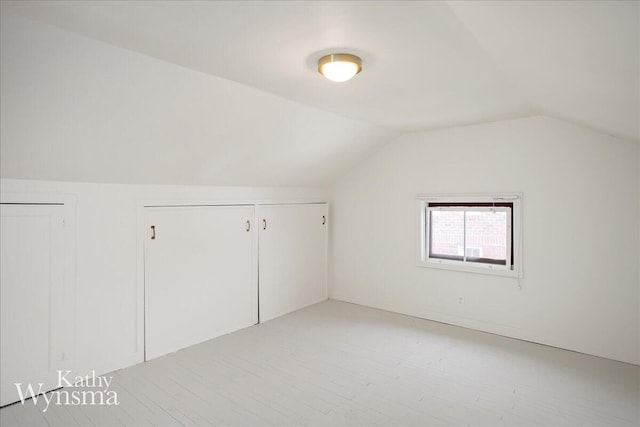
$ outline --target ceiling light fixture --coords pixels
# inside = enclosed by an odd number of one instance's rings
[[[361,71],[361,59],[357,56],[351,54],[341,53],[325,55],[318,62],[318,72],[323,75],[328,79],[334,82],[344,82],[349,80]]]

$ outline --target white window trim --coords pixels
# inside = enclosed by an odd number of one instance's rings
[[[486,195],[416,195],[416,223],[416,266],[423,267],[493,275],[518,278],[523,278],[522,257],[522,193],[501,193]],[[427,258],[428,221],[426,220],[428,211],[439,208],[428,208],[428,204],[433,202],[444,203],[477,203],[506,202],[513,203],[513,223],[509,224],[513,230],[513,241],[507,240],[507,266],[498,265],[431,258]],[[511,263],[510,257],[511,253],[510,244],[513,244],[513,270],[509,267]],[[506,208],[496,207],[495,210],[509,210]],[[492,209],[477,207],[473,209],[488,210]],[[451,211],[457,208],[446,208]]]

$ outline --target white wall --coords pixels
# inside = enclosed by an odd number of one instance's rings
[[[0,184],[3,200],[34,195],[28,201],[75,200],[75,346],[73,368],[78,371],[106,372],[142,361],[142,320],[140,215],[139,206],[142,200],[165,200],[178,205],[181,201],[215,202],[270,200],[327,201],[327,191],[319,188],[343,172],[354,159],[377,146],[389,135],[385,129],[304,106],[235,82],[195,71],[97,41],[2,10],[1,14],[0,81]],[[199,186],[167,186],[155,184],[193,184]],[[242,187],[204,186],[229,184]]]
[[[165,201],[177,204],[196,201],[200,203],[247,202],[266,200],[297,201],[322,201],[327,199],[327,190],[315,188],[288,188],[159,186],[54,182],[3,179],[0,183],[3,201],[28,197],[45,202],[75,199],[75,343],[74,372],[88,372],[92,370],[104,373],[143,361],[142,336],[142,299],[140,275],[143,271],[140,256],[142,250],[140,215],[142,201]]]
[[[633,363],[640,364],[639,269],[639,170],[638,144],[614,138],[546,117],[523,119],[407,135],[386,146],[337,183],[332,190],[332,205],[330,297],[347,301]],[[524,192],[524,276],[519,285],[517,279],[415,267],[415,196],[419,193],[482,193]],[[465,304],[458,305],[458,296],[465,296]]]

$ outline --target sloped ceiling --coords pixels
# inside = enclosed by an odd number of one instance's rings
[[[452,1],[447,3],[465,26],[477,40],[480,46],[509,79],[509,83],[532,105],[543,113],[572,121],[619,136],[634,139],[640,138],[640,10],[638,1],[543,1],[539,2],[513,1],[480,2],[468,1]]]
[[[198,102],[188,107],[198,120],[151,111],[141,115],[144,120],[154,121],[161,136],[155,145],[159,163],[183,159],[185,170],[179,168],[166,180],[193,183],[252,184],[262,179],[266,184],[323,185],[337,178],[355,161],[401,132],[451,126],[539,114],[555,116],[617,136],[636,140],[640,138],[640,46],[638,1],[507,2],[363,1],[347,2],[193,2],[31,1],[2,3],[3,14],[15,14],[107,43],[111,46],[81,42],[66,33],[55,33],[64,40],[63,57],[68,62],[82,54],[122,80],[133,79],[131,69],[104,60],[130,57],[127,50],[147,55],[135,72],[148,73],[152,81],[155,69],[176,70],[165,63],[172,63],[206,87],[224,86],[224,93],[210,93],[194,87],[172,99],[175,109],[189,104],[189,90],[199,93]],[[35,48],[14,34],[55,32],[54,28],[43,29],[16,17],[8,30],[3,29],[3,75],[3,89],[12,90],[7,78],[25,69],[4,64],[9,58],[27,61],[23,53]],[[364,71],[348,83],[331,84],[315,71],[317,59],[327,52],[348,51],[362,56]],[[31,63],[23,63],[22,67],[36,67],[43,58],[62,65],[62,58],[50,58],[52,46],[40,38],[41,52]],[[121,127],[109,141],[147,140]],[[243,109],[227,108],[226,103],[237,104],[242,97],[251,120],[237,120]],[[159,171],[124,178],[158,181]],[[122,93],[104,105],[104,114],[121,104]],[[136,95],[152,97],[158,105],[164,101],[153,97],[154,85]],[[206,125],[206,110],[216,119],[216,131]],[[126,108],[120,113],[128,117],[139,112]],[[132,81],[129,97],[141,88]],[[142,155],[131,159],[131,168],[142,160]],[[151,148],[136,142],[141,154]],[[85,71],[85,76],[101,74],[94,69]],[[261,157],[269,152],[279,160]],[[2,145],[7,144],[3,125]],[[103,147],[105,156],[114,151]],[[187,147],[175,145],[178,138]],[[170,125],[170,132],[159,131]]]
[[[0,43],[0,176],[4,178],[135,184],[225,185],[244,186],[325,186],[344,174],[349,167],[392,138],[394,133],[389,129],[336,115],[225,79],[209,75],[77,35],[71,32],[2,12]]]

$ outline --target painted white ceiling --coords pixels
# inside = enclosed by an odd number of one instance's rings
[[[636,1],[494,1],[490,2],[452,1],[448,4],[468,30],[475,36],[481,47],[500,68],[520,94],[543,113],[561,118],[620,136],[636,139],[640,137],[640,3]]]
[[[543,112],[623,137],[638,139],[640,134],[638,3],[634,1],[472,2],[399,1],[313,2],[194,2],[31,1],[7,3],[10,10],[106,42],[199,71],[239,82],[289,99],[358,120],[402,130],[424,129],[528,115]],[[362,56],[364,71],[349,83],[331,84],[315,72],[317,58],[330,51],[348,51]]]
[[[326,186],[347,172],[353,165],[402,132],[467,124],[538,114],[554,116],[620,137],[640,140],[640,46],[638,2],[596,1],[545,2],[505,1],[494,2],[376,1],[337,2],[107,1],[1,1],[0,175],[9,178],[128,183],[291,186]],[[330,83],[316,72],[317,58],[332,51],[348,51],[362,56],[364,70],[349,83]]]
[[[394,137],[388,129],[350,119],[297,103],[239,83],[206,74],[94,40],[60,28],[36,22],[3,10],[0,19],[0,177],[5,178],[136,184],[232,185],[259,186],[326,186],[347,172],[351,166]]]

